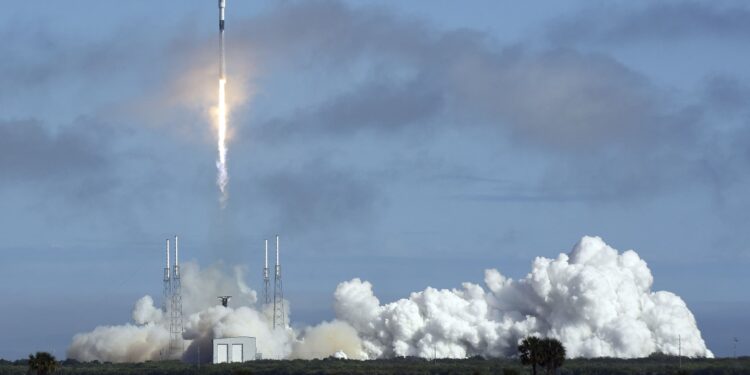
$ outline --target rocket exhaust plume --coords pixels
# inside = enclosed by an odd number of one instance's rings
[[[226,160],[227,149],[226,142],[226,116],[225,93],[225,86],[226,80],[222,77],[219,81],[218,116],[218,158],[216,165],[218,170],[217,179],[217,184],[221,192],[220,201],[222,208],[226,206],[228,195],[227,187],[228,181],[228,174]]]
[[[218,0],[220,15],[219,25],[220,27],[220,58],[219,87],[217,113],[217,119],[218,159],[216,163],[217,169],[217,182],[220,192],[220,203],[222,208],[226,206],[228,195],[227,186],[229,177],[228,175],[226,159],[227,153],[226,139],[227,129],[227,112],[225,96],[226,77],[225,68],[224,22],[226,0]]]

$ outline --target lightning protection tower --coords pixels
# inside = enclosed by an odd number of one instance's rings
[[[264,293],[264,304],[268,305],[272,302],[270,292],[269,294],[270,288],[270,282],[268,262],[268,241],[266,238],[265,243],[265,259],[263,271]]]
[[[171,285],[170,281],[171,279],[170,274],[170,241],[168,238],[166,241],[166,265],[164,269],[163,282],[163,293],[162,308],[166,316],[169,310],[171,298]]]
[[[171,298],[170,321],[170,347],[169,349],[170,355],[184,352],[184,343],[182,337],[184,331],[181,286],[181,278],[179,264],[179,258],[178,237],[174,236],[175,257],[171,280]]]
[[[285,327],[285,321],[283,293],[282,278],[279,251],[279,236],[276,234],[276,259],[275,274],[274,297],[273,303],[274,307],[273,324],[273,328],[281,327]]]

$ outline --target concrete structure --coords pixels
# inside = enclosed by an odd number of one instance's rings
[[[223,363],[244,362],[256,359],[256,339],[253,337],[246,337],[234,337],[215,339],[213,341],[213,363],[216,364]]]

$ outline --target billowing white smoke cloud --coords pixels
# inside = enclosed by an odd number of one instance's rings
[[[133,319],[138,325],[129,324],[118,326],[99,326],[91,332],[75,335],[67,353],[67,357],[82,361],[137,362],[159,359],[162,350],[167,347],[170,338],[169,331],[161,322],[162,316],[161,310],[154,307],[153,300],[150,296],[144,296],[136,302],[133,312]]]
[[[519,340],[530,335],[558,338],[564,343],[569,357],[643,357],[655,352],[678,354],[681,339],[681,354],[689,356],[713,356],[706,347],[693,316],[682,299],[669,292],[651,290],[653,278],[645,262],[633,250],[619,253],[597,237],[584,237],[569,254],[560,254],[556,259],[538,258],[534,260],[531,273],[519,280],[508,279],[494,269],[485,271],[486,290],[477,284],[464,283],[461,289],[441,290],[431,288],[411,294],[409,298],[382,305],[373,293],[371,283],[357,279],[339,284],[333,296],[337,319],[295,332],[291,328],[272,330],[270,306],[257,307],[256,294],[243,282],[242,269],[235,267],[233,277],[227,277],[219,265],[201,271],[196,264],[183,264],[186,348],[183,358],[194,363],[200,354],[201,362],[211,361],[212,339],[216,337],[256,336],[258,348],[265,358],[319,358],[328,357],[364,359],[395,356],[448,357],[459,358],[475,355],[492,356],[514,356]],[[86,361],[134,362],[160,359],[169,342],[169,332],[162,311],[155,307],[151,297],[145,296],[136,303],[133,313],[134,324],[98,327],[94,331],[76,335],[68,351],[68,357]],[[234,295],[230,307],[217,306],[216,295]]]
[[[196,263],[189,262],[181,265],[181,269],[183,300],[183,310],[189,314],[196,313],[218,304],[217,296],[224,295],[232,295],[231,306],[247,306],[254,305],[257,301],[257,293],[247,286],[244,280],[244,268],[237,266],[232,268],[232,277],[228,277],[225,268],[220,264],[201,270]]]
[[[363,350],[357,331],[351,326],[344,322],[335,320],[331,322],[323,322],[316,326],[307,328],[303,331],[302,338],[294,343],[292,358],[301,358],[305,359],[314,358],[322,358],[330,356],[342,359],[366,359],[367,355]]]
[[[201,270],[195,263],[184,263],[182,267],[183,307],[185,318],[185,351],[182,356],[186,361],[197,362],[200,354],[201,363],[212,361],[212,339],[218,337],[247,336],[256,337],[257,347],[264,358],[320,358],[332,355],[338,351],[342,351],[355,358],[362,357],[362,352],[356,332],[343,322],[326,323],[303,330],[311,336],[298,339],[296,333],[290,328],[272,330],[272,306],[256,306],[256,292],[250,289],[244,281],[242,267],[233,267],[233,274],[228,276],[221,264]],[[168,323],[162,310],[154,306],[153,297],[145,296],[136,302],[132,314],[134,324],[114,326],[100,326],[90,332],[75,335],[67,353],[67,357],[83,361],[138,362],[163,359],[168,347],[170,338]],[[220,295],[233,295],[229,307],[220,306],[216,298]],[[288,303],[284,303],[287,310],[285,316],[289,317]],[[331,341],[322,338],[336,337]]]
[[[295,335],[290,329],[284,330],[278,329],[273,331],[270,313],[266,314],[247,306],[235,308],[219,306],[211,307],[189,317],[184,335],[185,339],[192,341],[191,345],[187,348],[185,358],[193,363],[200,351],[201,362],[210,362],[212,358],[212,339],[218,337],[252,336],[256,338],[257,348],[264,358],[273,358],[278,359],[288,357],[291,352],[291,346]]]
[[[160,322],[163,317],[163,313],[161,309],[155,307],[152,297],[147,295],[138,300],[135,305],[132,314],[133,321],[141,326],[152,322]]]
[[[620,254],[597,237],[584,237],[569,254],[560,254],[557,259],[536,258],[531,271],[525,278],[515,281],[505,277],[493,269],[485,271],[485,281],[488,291],[477,285],[465,282],[459,290],[438,290],[431,288],[411,294],[409,298],[382,305],[374,295],[370,283],[356,279],[340,284],[335,293],[335,307],[338,318],[350,324],[358,331],[368,357],[411,356],[460,358],[473,355],[494,356],[514,356],[519,339],[529,335],[553,337],[563,341],[569,357],[643,357],[655,352],[678,354],[681,336],[681,354],[689,356],[714,356],[706,347],[693,316],[682,299],[672,293],[651,291],[653,277],[645,262],[632,250]]]

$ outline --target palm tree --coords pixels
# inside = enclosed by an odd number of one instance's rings
[[[566,355],[565,348],[559,340],[552,338],[541,339],[533,336],[529,336],[522,341],[521,345],[518,346],[519,356],[523,365],[532,365],[532,375],[537,375],[537,365],[543,367],[548,375],[552,374],[562,365]]]
[[[540,364],[540,356],[541,342],[542,340],[537,337],[533,336],[529,336],[522,341],[521,345],[518,346],[519,356],[523,365],[532,365],[532,374],[535,375],[537,374],[536,368],[537,364]]]
[[[548,375],[554,374],[556,370],[561,367],[565,359],[566,353],[565,348],[559,340],[551,338],[542,339],[540,344],[541,348],[541,356],[540,360],[542,365],[546,368]]]
[[[54,356],[46,352],[37,352],[36,355],[29,355],[29,370],[39,375],[45,375],[54,373],[58,369],[58,364]]]

